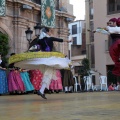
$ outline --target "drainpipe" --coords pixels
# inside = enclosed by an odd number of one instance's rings
[[[86,13],[85,16],[86,26],[86,55],[89,60],[90,66],[91,69],[91,50],[90,37],[90,32],[87,31],[89,28],[90,30],[90,0],[85,0],[85,9]]]

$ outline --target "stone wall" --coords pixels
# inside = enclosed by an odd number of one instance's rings
[[[4,17],[0,17],[0,31],[6,34],[8,34],[9,38],[10,51],[9,53],[13,52],[17,53],[24,52],[27,50],[28,46],[28,41],[26,40],[26,36],[25,32],[29,26],[33,32],[33,39],[35,36],[34,31],[34,27],[36,24],[36,23],[40,22],[41,14],[40,9],[40,5],[37,4],[32,2],[29,0],[21,0],[23,1],[17,0],[7,0],[6,9],[6,16]],[[66,39],[68,38],[68,24],[66,20],[66,17],[74,18],[74,16],[70,14],[66,13],[62,11],[56,11],[56,27],[54,30],[54,36]],[[66,54],[68,54],[68,45],[65,43],[61,44],[55,43],[58,47],[57,46],[58,51],[60,51]],[[22,8],[22,5],[24,4],[28,5],[32,7],[32,10],[26,10]]]

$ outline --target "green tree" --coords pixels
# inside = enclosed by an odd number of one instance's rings
[[[78,71],[78,73],[81,77],[81,90],[84,91],[85,87],[85,83],[83,77],[85,76],[89,76],[90,74],[90,67],[89,60],[86,58],[85,57],[82,61],[82,65]]]
[[[78,74],[82,76],[86,76],[90,75],[90,67],[89,60],[86,58],[85,57],[82,61],[82,65],[78,71]]]
[[[1,33],[0,34],[0,53],[2,53],[3,61],[4,59],[6,63],[7,61],[6,55],[8,54],[9,48],[9,42],[8,35]]]

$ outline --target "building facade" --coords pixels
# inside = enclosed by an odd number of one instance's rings
[[[1,15],[0,20],[0,32],[1,32],[8,35],[9,37],[9,39],[10,53],[14,52],[17,53],[24,52],[27,50],[28,46],[28,41],[26,40],[26,36],[25,32],[29,26],[32,31],[33,29],[33,38],[35,37],[35,33],[34,26],[36,26],[36,23],[40,23],[41,21],[41,0],[6,0],[6,15],[2,17]],[[64,39],[68,39],[68,32],[69,34],[68,27],[68,23],[67,18],[71,18],[74,19],[73,13],[72,11],[70,12],[67,10],[73,10],[73,6],[69,4],[69,0],[66,0],[66,2],[63,0],[56,0],[56,26],[54,30],[54,36],[59,37]],[[68,54],[68,47],[67,43],[63,43],[61,44],[54,44],[57,46],[57,50],[63,52],[64,54]]]
[[[74,67],[73,72],[73,74],[77,77],[81,77],[78,75],[78,71],[82,65],[81,63],[84,58],[86,58],[86,45],[85,30],[85,20],[79,20],[77,21],[76,21],[69,23],[69,27],[70,37],[74,38],[73,39],[73,43],[70,44],[69,48],[69,52],[70,58],[72,61]],[[80,78],[79,79],[80,81]]]
[[[99,84],[99,76],[98,72],[102,74],[103,75],[107,76],[108,80],[108,83],[112,82],[115,83],[120,79],[118,78],[112,74],[112,70],[114,66],[114,64],[109,54],[109,47],[112,43],[110,38],[109,36],[97,33],[93,34],[95,35],[91,34],[92,37],[90,43],[94,45],[94,50],[95,62],[94,70],[95,70],[99,71],[95,73],[96,77],[96,84]],[[94,30],[98,27],[106,27],[108,20],[112,18],[116,18],[120,17],[120,0],[89,0],[89,4],[90,10],[89,8],[90,18],[90,27],[93,31]],[[92,49],[91,51],[91,55],[93,53]]]

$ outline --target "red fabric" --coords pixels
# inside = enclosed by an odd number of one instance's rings
[[[113,91],[114,90],[114,86],[113,88],[111,84],[108,88],[109,91]]]
[[[120,26],[120,18],[118,18],[117,22],[117,26]]]
[[[35,89],[36,90],[40,90],[41,86],[42,79],[43,75],[40,70],[31,70],[29,71],[30,75],[30,80]]]
[[[118,40],[112,45],[111,46],[109,52],[112,59],[115,64],[115,66],[112,72],[114,75],[120,76],[120,59],[119,61],[120,55],[120,39]]]

